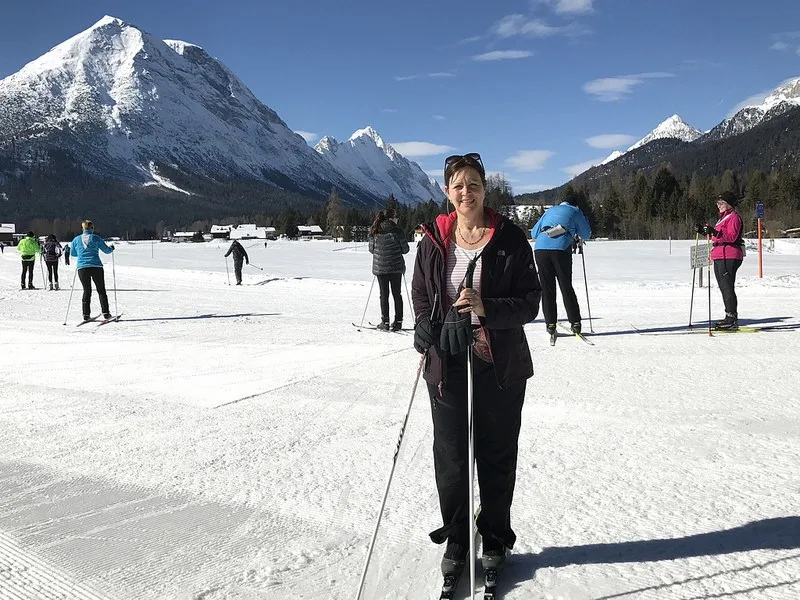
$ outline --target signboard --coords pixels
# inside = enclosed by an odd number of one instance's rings
[[[762,203],[757,203],[756,206],[756,210],[757,218],[762,219],[764,219],[765,213],[764,208],[764,204]]]
[[[690,247],[690,265],[692,269],[708,267],[711,263],[710,256],[710,248],[706,243],[701,245],[697,245]]]

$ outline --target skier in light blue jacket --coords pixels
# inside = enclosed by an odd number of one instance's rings
[[[98,294],[104,319],[111,319],[108,297],[105,286],[103,264],[99,257],[99,251],[109,254],[114,251],[114,245],[108,246],[103,239],[94,233],[94,226],[92,220],[84,220],[82,224],[83,230],[82,234],[73,239],[70,246],[70,254],[76,258],[77,273],[83,287],[82,305],[84,322],[91,319],[90,308],[92,288],[91,284],[93,280]]]
[[[571,186],[566,189],[563,202],[548,209],[531,230],[531,237],[535,240],[534,251],[542,292],[542,311],[548,333],[554,336],[557,322],[556,280],[558,283],[572,330],[577,333],[581,333],[581,315],[577,297],[572,284],[572,248],[575,243],[581,244],[591,237],[591,228],[587,218],[576,205],[576,193]]]

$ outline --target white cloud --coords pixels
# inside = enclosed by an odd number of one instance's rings
[[[588,145],[595,148],[612,149],[628,146],[637,139],[636,138],[626,134],[600,134],[602,135],[593,136],[585,140]]]
[[[394,79],[396,81],[406,81],[415,79],[420,78],[442,78],[455,77],[455,74],[451,72],[432,72],[425,74],[417,74],[405,76],[395,76]]]
[[[383,108],[382,107],[381,112],[388,113],[397,113],[399,112],[398,109],[390,108]]]
[[[509,51],[495,51],[473,56],[472,61],[492,61],[514,59],[520,59],[530,57],[533,53],[529,51],[524,51],[513,50]]]
[[[559,14],[581,14],[588,13],[593,11],[593,0],[533,0],[532,4],[534,5],[545,4],[551,7]]]
[[[311,143],[319,138],[318,134],[305,131],[299,130],[293,132],[304,138],[307,143]]]
[[[507,158],[504,162],[505,166],[521,171],[533,171],[542,169],[546,160],[553,156],[553,152],[545,150],[525,150],[517,152],[514,156]]]
[[[778,51],[787,49],[790,45],[788,43],[781,41],[780,41],[773,43],[770,47],[771,50],[778,50]]]
[[[565,167],[560,170],[568,174],[572,177],[574,177],[582,173],[590,168],[594,166],[599,165],[605,160],[605,157],[601,157],[599,158],[593,159]]]
[[[435,144],[427,142],[419,142],[413,141],[411,142],[406,142],[390,143],[395,150],[405,157],[418,157],[433,156],[451,152],[455,149],[451,146]]]
[[[633,91],[633,87],[642,83],[647,79],[676,77],[673,73],[661,72],[649,72],[638,74],[596,79],[588,82],[583,85],[583,90],[587,93],[595,96],[597,100],[607,102],[622,100]]]
[[[433,115],[433,119],[438,120],[446,120],[446,117],[442,115],[440,115],[436,114],[438,115]]]
[[[504,17],[498,21],[490,28],[490,32],[502,38],[507,38],[516,36],[537,37],[547,37],[570,31],[572,26],[553,26],[549,25],[540,19],[532,19],[520,14],[512,14]]]

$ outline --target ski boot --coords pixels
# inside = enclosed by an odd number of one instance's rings
[[[60,289],[59,284],[57,281],[54,285],[54,289],[57,290],[59,290]]]
[[[723,330],[735,330],[739,328],[738,321],[738,315],[731,313],[726,313],[726,317],[722,320],[715,323],[714,325],[714,329]]]
[[[391,331],[396,332],[396,331],[400,331],[402,328],[402,319],[396,319],[391,325]]]
[[[388,318],[384,319],[382,318],[381,322],[376,326],[376,329],[383,331],[389,331],[390,327],[389,323]]]
[[[581,324],[580,320],[575,322],[571,323],[571,331],[576,334],[580,334],[581,332]]]
[[[54,287],[52,283],[49,283],[49,291],[53,291],[54,289]]]
[[[555,345],[557,337],[556,328],[556,323],[547,323],[546,326],[546,330],[550,337],[550,345],[553,346]]]

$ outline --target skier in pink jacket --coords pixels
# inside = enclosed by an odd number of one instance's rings
[[[698,225],[697,232],[711,237],[712,243],[711,258],[713,262],[715,276],[722,295],[726,316],[721,321],[717,321],[714,325],[716,329],[738,329],[738,301],[735,290],[735,282],[736,274],[743,261],[744,255],[744,242],[742,238],[743,224],[742,217],[735,211],[740,198],[732,191],[724,191],[718,198],[716,203],[719,214],[719,219],[715,225]]]

